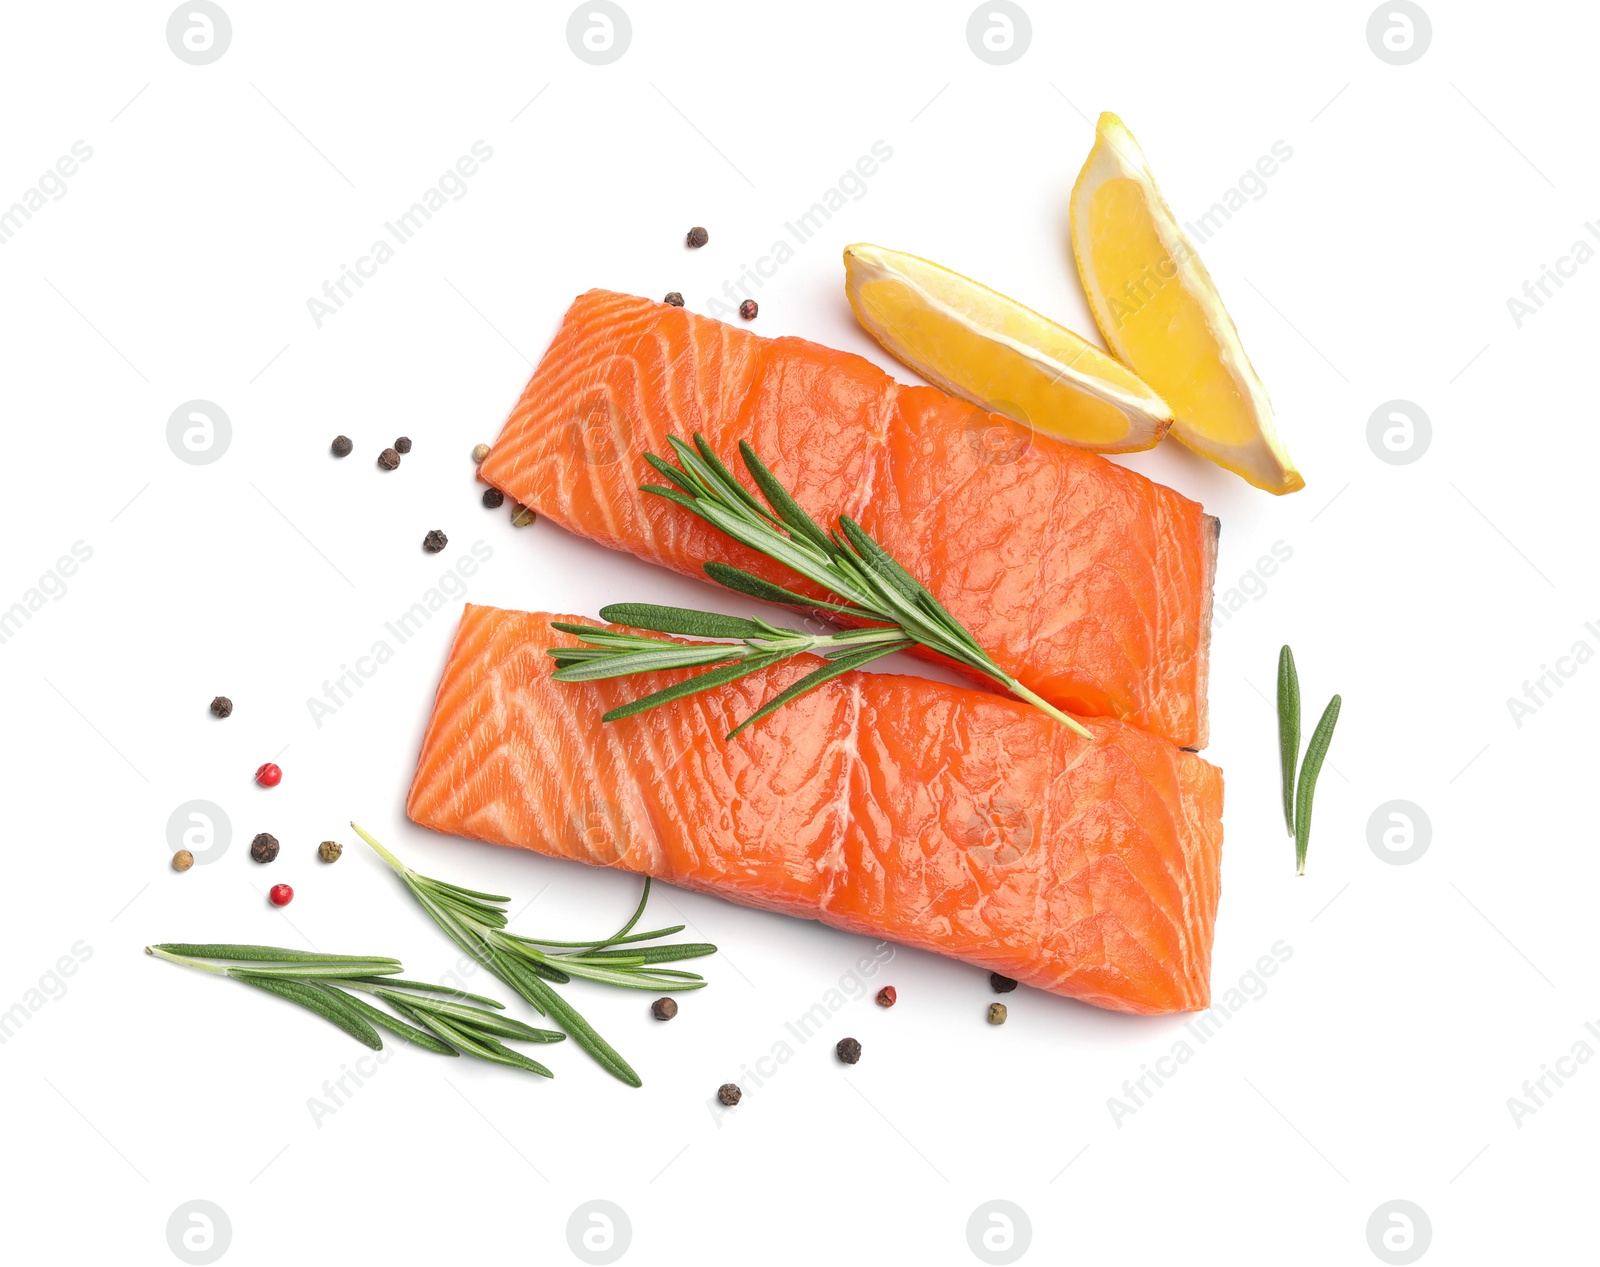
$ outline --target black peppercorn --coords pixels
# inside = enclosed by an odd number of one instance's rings
[[[278,855],[280,848],[279,841],[269,833],[263,832],[255,836],[250,847],[250,856],[255,862],[264,864],[272,862]]]
[[[1019,984],[1016,980],[997,973],[991,973],[990,978],[991,986],[996,993],[1008,993],[1014,991]]]
[[[697,226],[690,229],[686,238],[687,245],[692,248],[704,247],[709,240],[709,233],[704,227]]]
[[[353,443],[348,437],[341,434],[335,437],[331,445],[331,451],[334,456],[342,458],[349,455],[353,450]]]
[[[426,552],[437,553],[443,550],[448,545],[448,539],[445,533],[439,530],[431,530],[426,535],[423,541],[423,547]]]
[[[412,442],[409,437],[401,436],[394,443],[395,450],[402,455],[407,454],[412,450]]]
[[[492,487],[485,490],[482,496],[482,503],[486,508],[495,509],[503,505],[505,498],[501,490]]]
[[[752,299],[746,299],[740,305],[738,310],[740,315],[744,320],[749,321],[755,319],[758,314],[759,308],[757,302]]]
[[[385,448],[378,457],[378,465],[386,470],[396,469],[400,463],[400,455],[394,448]]]
[[[836,1052],[840,1061],[847,1064],[854,1065],[859,1061],[861,1054],[861,1045],[858,1040],[848,1037],[840,1040],[836,1046]]]
[[[218,718],[228,718],[233,710],[233,703],[228,697],[217,695],[210,704],[210,712]]]
[[[664,301],[668,305],[681,308],[685,306],[685,302],[681,293],[674,291],[666,294]]]
[[[717,1093],[718,1098],[722,1104],[731,1107],[737,1105],[742,1097],[742,1090],[734,1083],[725,1083],[720,1086]]]
[[[672,998],[664,997],[655,1001],[651,1008],[653,1016],[658,1020],[663,1021],[669,1020],[675,1017],[678,1011],[678,1006]]]

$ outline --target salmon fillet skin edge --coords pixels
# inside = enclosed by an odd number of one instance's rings
[[[737,442],[746,439],[803,506],[825,526],[848,513],[942,601],[1007,672],[1066,712],[1122,719],[1187,747],[1204,747],[1208,736],[1206,699],[1217,522],[1196,503],[1102,457],[1062,444],[930,387],[902,385],[861,357],[791,337],[771,339],[652,300],[595,289],[576,299],[479,472],[485,481],[571,532],[703,579],[703,562],[726,561],[795,589],[794,575],[661,498],[639,493],[640,483],[662,483],[643,455],[671,456],[666,437],[703,434],[720,457],[742,475]]]
[[[731,726],[818,662],[805,656],[643,714],[602,724],[605,710],[685,676],[681,672],[577,684],[555,682],[548,647],[577,643],[551,621],[595,622],[467,605],[441,682],[406,807],[414,822],[437,831],[644,874],[681,887],[945,955],[1099,1007],[1149,1015],[1207,1008],[1222,836],[1223,776],[1202,757],[1113,719],[1088,719],[1092,744],[1030,706],[992,693],[891,673],[851,673],[791,702],[729,742]]]

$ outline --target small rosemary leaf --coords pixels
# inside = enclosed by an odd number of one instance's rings
[[[682,473],[677,468],[652,453],[647,452],[644,456],[646,461],[660,474],[686,495],[693,496],[696,491],[692,484],[686,481]]]
[[[554,1076],[547,1068],[506,1048],[493,1039],[469,1034],[461,1027],[450,1024],[441,1018],[406,1009],[414,1014],[414,1019],[431,1030],[443,1040],[467,1054],[496,1063],[517,1067],[549,1077]]]
[[[687,668],[719,663],[739,656],[745,649],[739,646],[724,644],[697,646],[667,643],[659,650],[620,653],[603,661],[594,661],[559,668],[552,676],[555,680],[566,682],[581,682],[602,680],[639,673]]]
[[[632,931],[641,918],[648,903],[652,885],[651,877],[645,876],[640,897],[631,915],[613,936],[600,944],[598,948],[603,948],[623,938]]]
[[[548,1015],[605,1069],[620,1080],[634,1087],[641,1087],[643,1082],[629,1064],[558,994],[540,982],[535,982]]]
[[[776,522],[778,517],[773,514],[747,491],[711,448],[702,435],[695,433],[695,444],[702,458],[717,474],[720,482],[737,497],[740,502],[757,514],[770,521]]]
[[[301,982],[241,973],[234,978],[292,1002],[324,1018],[374,1050],[382,1049],[382,1039],[371,1025],[352,1008],[347,1007],[324,991]]]
[[[484,902],[506,904],[512,900],[509,896],[491,894],[467,888],[440,880],[424,876],[435,887],[445,889],[462,896],[478,899]]]
[[[626,651],[658,647],[666,644],[666,640],[622,631],[611,630],[590,624],[576,624],[565,622],[551,622],[553,627],[578,636],[591,648],[597,648]],[[581,648],[557,648],[557,650],[581,650]]]
[[[621,705],[603,714],[602,722],[616,721],[731,682],[766,668],[787,657],[781,652],[768,655],[755,657],[708,671]]]
[[[909,649],[918,644],[912,639],[899,638],[893,641],[874,644],[877,649],[886,654]],[[862,649],[846,645],[831,648],[821,652],[822,658],[834,661],[846,656],[858,655]]]
[[[926,594],[926,590],[898,565],[886,551],[849,516],[841,514],[839,522],[842,532],[859,557],[872,571],[892,584],[908,599],[916,601]]]
[[[436,998],[411,997],[380,989],[375,992],[383,1000],[392,1004],[398,999],[412,1009],[434,1016],[443,1017],[452,1024],[465,1026],[473,1030],[532,1041],[556,1041],[562,1036],[554,1034],[554,1039],[543,1037],[554,1032],[536,1030],[510,1017],[499,1016],[486,1010],[455,1003]]]
[[[826,533],[781,484],[761,460],[747,441],[740,440],[740,451],[744,463],[763,495],[781,520],[793,531],[808,539],[822,551],[831,553],[831,546]]]
[[[1296,795],[1295,816],[1295,830],[1297,873],[1303,876],[1310,835],[1315,789],[1341,708],[1341,696],[1334,694],[1311,736],[1300,772]]]
[[[1291,649],[1286,643],[1281,649],[1278,668],[1277,691],[1283,805],[1287,829],[1292,836],[1295,832],[1295,789],[1301,729],[1301,702],[1297,671]]]
[[[506,952],[506,958],[517,965],[526,975],[559,984],[567,984],[571,977],[550,962],[549,958],[528,944],[509,940],[504,933],[497,935],[496,949]]]
[[[245,961],[261,961],[283,963],[379,963],[400,964],[399,960],[392,957],[324,954],[263,945],[239,944],[212,944],[162,943],[155,948],[190,957]]]
[[[436,1053],[454,1057],[457,1052],[432,1034],[408,1024],[375,1007],[363,1000],[336,990],[331,985],[319,983],[318,988],[340,996],[347,1005],[372,1024],[386,1029],[407,1041]]]
[[[805,596],[772,583],[734,566],[713,561],[703,564],[703,569],[711,579],[727,588],[767,602],[828,610],[865,618],[876,618],[876,614],[860,607]]]
[[[602,941],[553,941],[508,933],[504,935],[532,945],[557,948],[585,949],[650,940],[682,932],[687,925],[678,925],[667,928],[640,933],[633,933],[624,937],[609,938]]]
[[[737,725],[726,737],[730,741],[743,730],[766,717],[780,707],[833,679],[902,648],[901,644],[889,644],[885,646],[874,646],[829,662],[799,680],[764,704],[757,712]]]
[[[447,995],[457,1001],[467,1001],[503,1010],[506,1005],[495,999],[458,990],[434,983],[389,977],[355,976],[347,979],[353,982],[382,987],[386,989],[420,991],[437,994]]]
[[[716,953],[716,945],[704,943],[683,943],[681,944],[651,947],[647,946],[630,951],[607,949],[590,951],[574,957],[592,961],[626,957],[642,963],[670,962],[706,956]]]
[[[499,910],[486,907],[442,890],[435,890],[433,896],[440,904],[458,915],[464,916],[472,921],[496,928],[504,926],[507,921],[506,916]]]
[[[490,1037],[484,1037],[483,1044],[485,1051],[481,1058],[500,1064],[532,1072],[545,1077],[553,1077],[552,1072],[546,1067]]]
[[[610,622],[658,632],[689,637],[742,639],[768,637],[767,629],[755,621],[703,611],[644,603],[621,603],[604,606],[600,611],[601,618]],[[786,629],[785,634],[793,635],[796,631]]]
[[[247,975],[280,979],[337,978],[359,975],[397,975],[402,969],[398,963],[354,961],[356,962],[283,964],[269,963],[257,963],[249,966],[229,969],[229,976]]]

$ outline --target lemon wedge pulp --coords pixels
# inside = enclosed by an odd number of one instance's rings
[[[859,321],[892,355],[944,390],[1066,443],[1101,452],[1128,452],[1153,447],[1171,425],[1173,414],[1164,401],[1134,373],[1068,329],[1000,293],[926,259],[868,244],[853,244],[844,250],[847,297]]]
[[[1305,485],[1277,436],[1270,402],[1242,347],[1236,329],[1196,251],[1165,202],[1136,140],[1115,114],[1101,114],[1093,148],[1074,186],[1069,209],[1073,254],[1096,321],[1110,350],[1161,394],[1176,414],[1171,433],[1191,449],[1267,491],[1284,495]]]

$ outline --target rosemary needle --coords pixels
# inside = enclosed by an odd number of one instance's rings
[[[1304,761],[1300,770],[1295,807],[1295,829],[1297,874],[1303,875],[1310,834],[1315,788],[1341,708],[1341,696],[1334,694],[1311,736]]]
[[[770,558],[833,597],[807,596],[730,565],[712,561],[702,565],[711,580],[750,597],[871,624],[824,635],[811,635],[754,618],[743,619],[690,609],[623,603],[601,609],[603,619],[658,633],[730,641],[683,643],[558,621],[553,627],[577,637],[586,645],[548,649],[559,666],[552,677],[562,682],[583,682],[671,669],[704,668],[705,672],[610,710],[602,720],[617,720],[732,681],[804,653],[826,662],[770,699],[727,734],[729,739],[785,704],[839,676],[888,655],[921,645],[991,679],[1089,741],[1093,733],[1005,672],[943,605],[849,516],[840,515],[836,532],[825,531],[782,485],[747,442],[739,443],[742,460],[766,505],[745,488],[698,433],[692,445],[668,436],[676,465],[650,453],[644,456],[668,484],[644,484],[640,491],[674,502],[732,539]]]
[[[1296,769],[1298,764],[1301,721],[1301,709],[1298,677],[1292,652],[1286,643],[1280,651],[1277,684],[1277,700],[1281,757],[1282,796],[1287,831],[1292,836],[1295,832],[1295,801]]]

